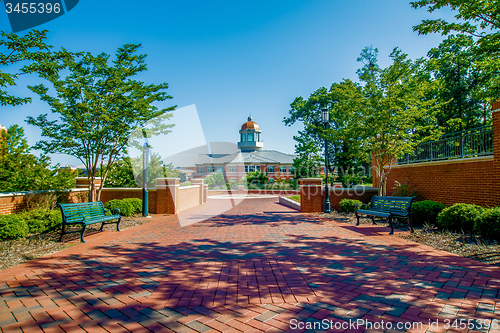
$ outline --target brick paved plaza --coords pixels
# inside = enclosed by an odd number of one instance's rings
[[[467,319],[500,320],[500,303],[497,298],[500,285],[500,269],[388,235],[387,227],[366,225],[357,227],[298,212],[278,204],[277,198],[246,199],[225,213],[181,228],[177,216],[155,216],[150,223],[120,232],[108,231],[87,236],[86,242],[56,253],[0,272],[0,326],[4,332],[171,332],[253,332],[306,331],[290,327],[290,322],[312,325],[326,319],[333,325],[331,331],[345,331],[340,324],[363,319],[373,322],[424,322],[423,328],[408,330],[426,332],[429,321],[462,318]],[[219,210],[221,206],[231,207],[230,200],[209,199],[208,203],[181,213],[181,219],[194,221]],[[445,331],[443,324],[440,328],[428,331]]]

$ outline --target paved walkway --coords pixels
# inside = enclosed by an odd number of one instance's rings
[[[151,223],[119,232],[107,231],[85,237],[88,242],[0,272],[0,326],[4,332],[171,332],[257,332],[304,331],[309,328],[339,332],[361,332],[366,329],[355,324],[362,323],[380,331],[402,331],[404,323],[410,332],[445,331],[446,320],[466,319],[452,331],[465,332],[464,326],[470,318],[470,325],[478,331],[481,324],[493,322],[489,331],[500,331],[500,303],[497,297],[500,284],[500,269],[387,235],[388,227],[367,225],[356,227],[324,219],[316,215],[301,214],[277,203],[277,198],[245,200],[225,214],[180,228],[177,216],[155,216]],[[181,213],[181,219],[203,216],[219,211],[225,200],[210,200],[206,205]],[[434,325],[439,320],[440,328],[428,328],[429,321]],[[411,322],[424,322],[421,327]],[[394,330],[385,330],[390,324]]]

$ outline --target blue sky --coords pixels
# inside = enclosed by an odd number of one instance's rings
[[[168,91],[174,98],[161,105],[166,106],[175,105],[182,107],[195,104],[207,141],[237,142],[239,128],[250,113],[261,128],[265,148],[294,153],[293,137],[301,126],[286,127],[281,120],[288,114],[290,103],[298,96],[306,97],[321,86],[328,86],[345,78],[357,80],[356,71],[361,65],[356,60],[363,47],[371,45],[379,49],[379,64],[386,67],[389,63],[388,55],[395,46],[399,47],[413,59],[424,56],[430,48],[437,46],[442,39],[439,35],[419,36],[411,27],[426,18],[451,17],[451,13],[443,10],[429,15],[424,9],[414,10],[406,0],[363,0],[341,1],[337,0],[283,1],[184,1],[152,0],[148,2],[108,0],[83,0],[70,12],[36,28],[49,30],[48,42],[57,48],[64,47],[72,51],[82,51],[114,53],[123,43],[142,43],[141,52],[147,54],[148,72],[137,77],[146,82],[155,83],[168,82],[170,87]],[[1,108],[0,119],[2,125],[23,124],[30,144],[34,144],[40,137],[40,131],[24,122],[25,116],[51,112],[49,108],[25,87],[40,81],[35,76],[24,76],[12,91],[22,96],[33,96],[33,103],[23,106]],[[2,4],[0,12],[0,30],[11,31]],[[65,164],[80,164],[73,158],[57,155],[52,157],[53,161]]]

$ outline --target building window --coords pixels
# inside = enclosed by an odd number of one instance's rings
[[[246,140],[246,134],[243,133],[241,136],[241,142],[245,142]]]
[[[229,166],[229,172],[232,173],[236,173],[237,171],[237,167],[235,166]]]
[[[207,170],[208,173],[213,172],[215,171],[213,166],[209,166],[208,165]]]
[[[217,173],[223,173],[223,167],[221,166],[217,166]]]
[[[253,172],[258,171],[260,171],[260,166],[255,166],[249,165],[251,166],[245,166],[245,173]]]
[[[280,169],[280,173],[286,173],[287,171],[287,167],[285,166],[281,166]]]
[[[198,173],[205,173],[205,167],[198,167]]]
[[[249,142],[254,141],[254,137],[253,133],[249,133],[248,136],[248,140]]]
[[[268,166],[267,172],[268,171],[270,173],[274,173],[275,171],[275,166],[274,165],[272,166]]]
[[[231,178],[231,181],[236,181],[236,178]]]

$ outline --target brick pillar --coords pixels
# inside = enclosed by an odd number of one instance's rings
[[[500,205],[500,192],[499,194],[500,187],[499,183],[500,179],[500,100],[493,104],[492,109],[493,140],[494,160],[494,179],[491,180],[497,187],[495,199],[495,205],[498,206]]]
[[[244,194],[246,193],[244,185],[238,185],[238,194]]]
[[[179,195],[179,186],[180,178],[156,178],[157,200],[157,214],[177,214],[177,202]]]
[[[203,204],[204,202],[204,180],[202,179],[193,179],[191,182],[192,185],[196,185],[199,186],[199,204]]]
[[[319,178],[306,178],[300,180],[301,212],[322,212],[323,208],[322,207],[323,203],[322,198],[322,185],[321,187],[322,180]]]
[[[208,185],[203,185],[203,201],[204,203],[207,202],[208,190]]]
[[[76,188],[80,188],[89,190],[89,179],[86,177],[75,177],[76,183]],[[97,197],[96,193],[101,183],[101,177],[96,177],[94,180],[94,197],[97,198]]]

